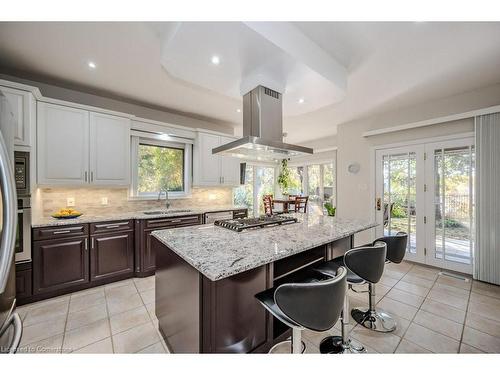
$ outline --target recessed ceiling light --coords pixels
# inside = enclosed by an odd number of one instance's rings
[[[298,101],[299,104],[303,104],[304,102],[304,98],[300,98]]]
[[[96,68],[96,64],[92,61],[89,61],[88,63],[88,67],[92,69],[95,69]]]
[[[237,108],[239,109],[236,109],[236,112],[239,113],[241,112],[241,109]]]
[[[213,57],[212,55],[211,61],[214,65],[218,65],[220,64],[220,60],[219,56],[215,55]]]

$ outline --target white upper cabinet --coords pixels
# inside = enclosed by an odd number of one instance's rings
[[[241,159],[233,157],[225,156],[221,156],[221,170],[222,184],[229,186],[236,186],[240,184],[240,167]],[[222,145],[234,141],[234,138],[220,136],[220,145]]]
[[[201,186],[216,186],[221,184],[221,173],[220,156],[212,154],[212,149],[219,146],[220,138],[218,135],[203,133],[198,133],[197,144],[195,147],[195,154],[194,181],[194,185]]]
[[[32,94],[29,92],[2,86],[1,89],[10,105],[16,125],[14,136],[14,144],[18,146],[32,146],[32,137],[34,137],[35,105],[36,107],[35,100]]]
[[[193,176],[194,186],[234,186],[239,185],[240,167],[240,160],[236,158],[220,156],[212,154],[212,149],[233,140],[232,138],[221,136],[215,134],[198,132],[197,141],[194,150],[194,167]]]
[[[128,185],[130,180],[130,121],[129,119],[98,113],[90,113],[90,183],[102,185]]]
[[[75,108],[39,102],[38,107],[37,167],[38,177],[38,183],[42,185],[65,185],[69,186],[82,185],[128,185],[130,178],[130,121],[125,118],[91,112]]]
[[[38,102],[38,130],[37,145],[38,155],[37,159],[38,183],[44,185],[77,185],[88,184],[89,138],[89,115],[88,111],[62,106]]]

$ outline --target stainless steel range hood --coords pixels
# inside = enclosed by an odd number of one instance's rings
[[[243,158],[249,160],[278,160],[294,156],[307,155],[313,154],[313,149],[301,146],[283,143],[282,100],[282,94],[263,86],[259,86],[254,89],[243,96],[243,137],[235,141],[220,146],[213,149],[211,153]]]

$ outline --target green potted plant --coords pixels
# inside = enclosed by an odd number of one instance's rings
[[[285,199],[288,197],[290,185],[291,185],[291,172],[288,166],[288,160],[286,159],[282,159],[280,169],[280,171],[277,182],[280,187],[281,191],[282,194]]]
[[[326,210],[327,210],[328,216],[335,216],[336,211],[336,207],[333,206],[331,202],[327,202],[323,204]]]

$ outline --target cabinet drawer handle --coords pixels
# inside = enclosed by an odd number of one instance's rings
[[[63,230],[59,231],[54,231],[53,234],[66,234],[71,233],[71,230]]]
[[[109,224],[96,224],[95,227],[98,228],[103,228],[108,229],[119,228],[120,226],[127,225],[130,223],[128,222],[119,222],[121,223]]]
[[[197,216],[192,216],[190,217],[185,217],[181,219],[177,219],[173,220],[174,219],[168,219],[152,220],[148,221],[148,224],[152,224],[169,223],[178,223],[195,220],[199,220]]]

